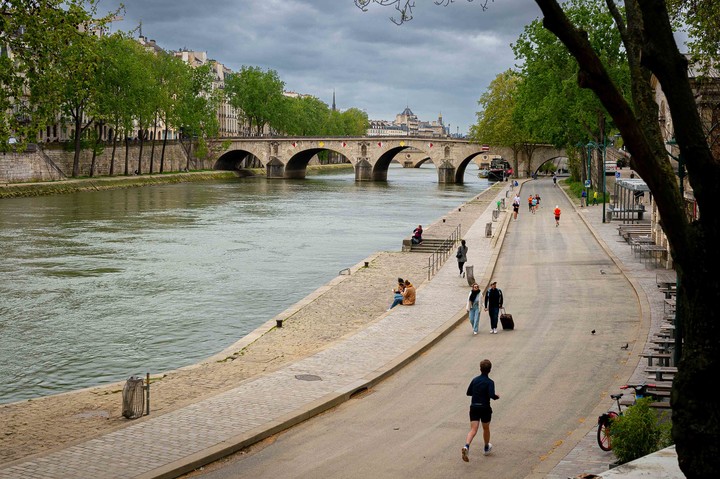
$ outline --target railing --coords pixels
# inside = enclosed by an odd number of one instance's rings
[[[440,269],[453,249],[454,251],[454,247],[460,240],[461,230],[461,226],[459,223],[450,236],[442,242],[440,246],[428,257],[428,281]]]

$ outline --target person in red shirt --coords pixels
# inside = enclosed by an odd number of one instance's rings
[[[561,211],[558,205],[556,205],[554,210],[554,214],[556,223],[556,227],[560,226],[559,225],[559,221],[561,213]]]

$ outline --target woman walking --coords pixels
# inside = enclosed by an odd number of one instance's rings
[[[472,326],[473,330],[473,335],[477,335],[478,331],[479,322],[481,293],[478,283],[473,283],[471,291],[468,297],[468,301],[466,306],[466,310],[469,314],[469,320]]]
[[[461,240],[461,244],[458,248],[456,255],[457,261],[458,263],[459,273],[461,277],[465,277],[464,265],[467,261],[467,254],[468,248],[465,240]]]

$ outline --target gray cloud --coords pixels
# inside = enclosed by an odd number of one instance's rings
[[[371,119],[392,119],[408,105],[422,120],[433,120],[442,112],[444,121],[455,131],[465,132],[475,120],[478,99],[497,74],[513,66],[515,62],[509,45],[515,41],[525,25],[539,16],[540,11],[534,2],[527,0],[497,0],[484,12],[477,2],[458,1],[444,8],[429,2],[418,3],[411,22],[398,27],[388,19],[397,13],[393,8],[371,5],[368,12],[363,12],[348,0],[125,0],[125,21],[116,23],[116,28],[128,30],[142,22],[142,33],[166,49],[189,49],[207,51],[209,56],[237,71],[244,65],[276,70],[288,89],[313,95],[330,104],[335,89],[339,108],[357,107],[366,111]],[[121,3],[117,0],[101,0],[99,12],[113,11]]]

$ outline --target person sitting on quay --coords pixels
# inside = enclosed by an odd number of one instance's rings
[[[398,278],[398,285],[396,289],[391,289],[394,294],[394,301],[390,306],[387,311],[389,311],[397,305],[402,303],[404,298],[403,293],[405,286],[403,278]]]
[[[415,288],[407,278],[404,282],[404,289],[402,293],[403,299],[402,304],[406,306],[409,305],[414,305],[416,300],[416,292]]]
[[[412,244],[422,244],[422,236],[423,230],[421,225],[418,225],[418,226],[413,232],[412,240]]]

